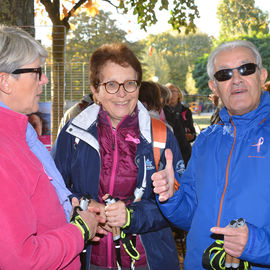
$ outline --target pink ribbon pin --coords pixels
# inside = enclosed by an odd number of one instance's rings
[[[139,144],[140,142],[141,141],[137,138],[133,138],[130,134],[127,134],[127,137],[124,139],[127,141],[131,141],[135,143],[135,144]]]
[[[264,142],[264,138],[262,137],[260,137],[257,144],[252,145],[252,146],[256,146],[257,148],[257,153],[261,152],[260,151],[260,147]]]

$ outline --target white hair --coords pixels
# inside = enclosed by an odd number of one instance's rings
[[[219,46],[212,52],[208,58],[207,68],[207,72],[210,79],[213,80],[214,80],[214,72],[215,74],[214,67],[214,62],[218,54],[225,50],[231,50],[235,48],[242,47],[244,47],[250,50],[254,56],[255,57],[259,72],[262,68],[262,59],[260,54],[256,46],[252,43],[248,41],[244,40],[234,40],[236,41],[226,42],[224,43]]]
[[[17,27],[6,26],[4,25],[0,25],[0,72],[12,73],[15,70],[23,66],[31,63],[39,59],[42,66],[45,62],[48,54],[45,48],[29,34],[23,30]]]

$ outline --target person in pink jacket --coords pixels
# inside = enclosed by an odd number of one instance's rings
[[[0,225],[0,269],[80,269],[79,255],[82,251],[86,242],[90,240],[95,241],[100,239],[94,234],[103,232],[96,228],[102,220],[97,214],[97,209],[81,211],[76,207],[71,222],[67,223],[64,210],[57,195],[57,190],[52,184],[52,180],[47,174],[41,161],[30,149],[26,139],[26,134],[29,127],[27,115],[38,110],[38,104],[42,90],[42,86],[47,83],[48,79],[42,71],[41,67],[45,62],[47,55],[46,50],[26,32],[18,28],[0,25],[0,153],[0,196],[1,200],[0,211],[1,220]],[[75,207],[79,205],[79,200],[74,198],[72,202]]]

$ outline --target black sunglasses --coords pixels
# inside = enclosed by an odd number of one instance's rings
[[[247,76],[252,74],[255,73],[257,65],[253,63],[247,63],[235,68],[229,69],[224,69],[217,71],[214,75],[215,79],[218,81],[225,81],[231,79],[233,74],[233,70],[237,69],[240,75],[243,76]]]
[[[16,74],[29,73],[38,73],[39,75],[39,80],[41,80],[42,72],[42,68],[40,67],[36,68],[30,68],[16,69],[16,70],[12,72],[12,74]]]

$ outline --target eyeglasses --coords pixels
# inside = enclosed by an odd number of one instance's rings
[[[125,91],[129,93],[130,93],[134,92],[137,88],[138,86],[138,82],[135,80],[128,80],[123,83],[119,83],[115,81],[111,81],[104,83],[97,84],[99,85],[97,86],[104,85],[106,91],[110,94],[114,94],[118,92],[120,88],[121,84],[122,85]]]
[[[214,75],[217,81],[224,81],[228,80],[232,78],[233,70],[237,69],[240,75],[243,76],[247,76],[255,73],[257,65],[253,63],[247,63],[235,68],[229,69],[224,69],[217,71]]]
[[[16,70],[12,72],[12,74],[16,74],[29,73],[38,73],[39,75],[39,80],[41,80],[42,72],[42,68],[40,67],[36,68],[30,68],[16,69]]]

